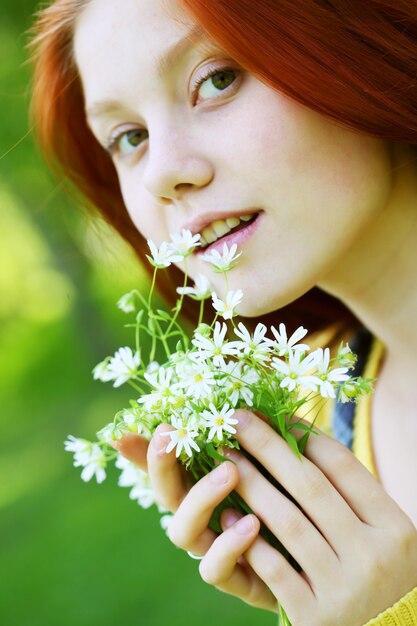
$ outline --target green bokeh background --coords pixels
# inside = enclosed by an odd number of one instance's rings
[[[198,564],[170,543],[160,528],[157,510],[144,511],[128,498],[128,490],[118,488],[116,471],[102,485],[82,482],[62,444],[68,434],[91,437],[131,395],[125,388],[117,390],[92,380],[91,368],[106,355],[131,342],[130,330],[124,328],[125,316],[114,306],[120,295],[134,287],[147,288],[143,272],[123,242],[100,223],[87,220],[48,171],[35,146],[28,120],[30,69],[26,62],[27,34],[37,2],[33,0],[2,0],[0,13],[0,427],[0,623],[9,626],[149,626],[198,624],[202,626],[267,626],[277,622],[272,614],[258,611],[204,584],[198,575]]]

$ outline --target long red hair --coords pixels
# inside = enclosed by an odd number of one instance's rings
[[[180,0],[181,6],[223,49],[243,67],[271,86],[301,103],[341,124],[383,139],[411,144],[417,159],[417,5],[407,0],[274,0]],[[140,257],[144,258],[146,243],[133,224],[124,205],[114,166],[107,152],[99,145],[86,124],[82,87],[72,55],[73,30],[76,17],[89,0],[57,0],[38,14],[32,42],[34,65],[32,111],[37,137],[51,165],[74,186],[134,248]],[[315,288],[279,312],[279,318],[293,328],[302,323],[314,331],[335,322],[350,324],[355,321],[352,314],[337,300]],[[175,287],[182,282],[178,268],[160,272],[159,289],[168,300],[175,300]],[[273,314],[268,314],[262,321],[270,323]]]

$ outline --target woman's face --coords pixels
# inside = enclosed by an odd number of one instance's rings
[[[75,54],[84,87],[88,121],[99,142],[106,147],[113,143],[111,150],[126,206],[140,233],[159,244],[184,228],[213,235],[213,221],[220,232],[237,224],[238,231],[211,244],[211,248],[236,241],[242,253],[236,268],[229,274],[229,287],[246,293],[238,311],[245,316],[259,315],[285,305],[342,268],[352,250],[388,201],[391,190],[391,166],[389,150],[386,143],[346,129],[288,98],[247,73],[221,50],[203,39],[185,47],[182,40],[194,25],[179,9],[175,17],[161,0],[90,0],[78,21],[75,34]],[[190,276],[206,274],[219,294],[224,293],[224,279],[196,254],[186,260]],[[175,44],[181,45],[171,62],[157,63]],[[236,219],[257,214],[254,223]]]

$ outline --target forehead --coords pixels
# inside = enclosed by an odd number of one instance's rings
[[[170,48],[186,36],[190,42],[201,40],[201,29],[171,0],[125,0],[118,2],[112,0],[90,0],[76,20],[74,35],[74,55],[87,93],[105,90],[107,84],[110,91],[130,88],[125,82],[130,80],[128,71],[133,65],[150,77],[152,73],[157,67],[157,60],[165,50]]]

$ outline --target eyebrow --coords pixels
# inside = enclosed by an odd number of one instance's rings
[[[180,39],[170,46],[161,56],[156,59],[155,67],[158,78],[162,79],[167,72],[191,49],[204,40],[206,36],[199,25],[196,24]],[[92,103],[86,110],[86,114],[88,118],[95,117],[113,111],[121,105],[116,100],[104,100]]]

